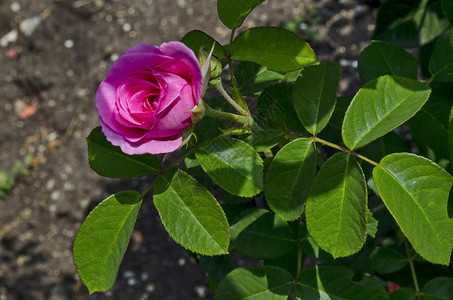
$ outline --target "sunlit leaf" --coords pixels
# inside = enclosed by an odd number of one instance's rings
[[[276,154],[269,167],[266,177],[264,189],[266,200],[272,210],[285,220],[295,220],[301,215],[313,181],[316,169],[316,149],[313,141],[309,139],[304,138],[293,141],[286,145]]]
[[[317,61],[316,55],[307,43],[295,34],[283,29],[267,27],[258,27],[246,30],[234,39],[230,49],[231,59],[237,61],[248,61],[256,63],[275,71],[285,72],[299,69],[312,63]]]
[[[327,62],[322,64],[308,67],[302,70],[299,77],[296,82],[294,88],[294,106],[299,118],[307,130],[314,135],[322,131],[327,124],[334,110],[336,102],[336,95],[341,73],[341,66],[335,63]]]
[[[395,76],[386,75],[366,83],[358,92],[355,96],[350,105],[343,120],[342,133],[343,141],[350,150],[359,148],[382,136],[398,126],[413,116],[424,104],[427,101],[430,94],[430,89],[428,84],[409,79]]]
[[[199,146],[196,151],[196,156],[204,171],[220,186],[232,194],[244,197],[251,197],[261,192],[263,185],[263,167],[261,158],[253,148],[246,143],[237,139],[229,138],[215,138],[204,143]]]
[[[334,258],[347,256],[359,251],[365,241],[367,233],[367,194],[365,178],[359,165],[352,155],[344,152],[339,152],[330,158],[320,170],[315,179],[306,204],[306,212],[307,228],[310,234],[319,246],[324,250],[332,254]]]
[[[228,253],[229,239],[229,226],[225,214],[216,200],[209,191],[194,179],[184,172],[178,169],[170,168],[164,172],[162,176],[158,177],[155,183],[153,200],[161,218],[164,227],[173,239],[187,249],[200,254],[207,255],[218,255]]]
[[[80,228],[74,242],[73,252],[74,258],[74,263],[77,269],[79,276],[87,287],[90,293],[97,292],[105,292],[111,289],[115,281],[120,263],[126,250],[142,201],[142,195],[135,191],[123,191],[108,197],[92,210]]]
[[[422,257],[431,262],[441,264],[448,265],[453,245],[453,220],[448,218],[447,209],[448,196],[453,182],[451,175],[434,163],[422,157],[406,153],[395,153],[384,157],[378,166],[374,168],[373,173],[374,180],[382,199],[390,212],[414,248]]]

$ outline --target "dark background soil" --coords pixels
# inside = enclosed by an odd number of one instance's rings
[[[99,122],[94,103],[95,92],[112,62],[128,48],[142,42],[160,45],[163,41],[178,40],[186,33],[195,29],[203,30],[221,42],[227,42],[229,32],[218,19],[215,0],[121,0],[0,0],[0,39],[28,18],[42,16],[32,35],[19,34],[18,39],[0,48],[0,170],[11,172],[15,160],[25,162],[27,154],[33,158],[28,164],[30,171],[28,175],[18,177],[12,189],[6,197],[0,198],[0,300],[13,299],[213,299],[203,272],[181,247],[171,240],[161,224],[151,198],[146,198],[112,292],[90,296],[78,277],[72,259],[72,244],[76,233],[88,212],[99,202],[111,194],[126,189],[143,190],[147,180],[116,180],[103,178],[89,169],[85,138]],[[378,1],[351,0],[333,1],[284,1],[268,0],[246,19],[245,26],[281,26],[290,24],[300,15],[306,22],[297,30],[306,40],[313,31],[318,37],[311,37],[310,43],[321,61],[330,60],[341,63],[343,71],[340,94],[351,95],[361,86],[355,68],[358,56],[371,37]]]

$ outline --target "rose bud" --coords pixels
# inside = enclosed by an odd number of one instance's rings
[[[192,115],[191,111],[197,104],[201,96],[203,79],[200,66],[193,51],[180,42],[163,43],[160,47],[143,43],[129,49],[112,65],[105,79],[100,85],[96,94],[96,106],[99,113],[102,130],[106,137],[113,145],[121,147],[122,151],[127,154],[142,154],[147,153],[156,154],[173,152],[181,146],[183,131],[192,125]]]

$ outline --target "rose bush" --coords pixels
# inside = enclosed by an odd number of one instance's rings
[[[193,51],[180,42],[163,43],[160,47],[143,43],[129,49],[112,65],[105,79],[100,85],[96,94],[96,106],[98,110],[103,133],[112,144],[120,147],[123,152],[129,154],[141,154],[148,153],[155,154],[172,152],[179,148],[182,142],[182,132],[192,125],[190,110],[195,107],[201,96],[203,79],[200,66]]]

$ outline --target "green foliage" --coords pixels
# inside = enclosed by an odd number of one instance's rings
[[[446,0],[387,0],[379,7],[373,40],[361,53],[358,62],[358,73],[364,84],[354,96],[337,97],[341,68],[337,63],[328,62],[320,63],[311,47],[294,33],[282,29],[265,27],[237,30],[247,16],[262,0],[217,0],[221,22],[231,29],[230,45],[222,45],[202,31],[193,30],[181,40],[198,55],[201,48],[220,60],[226,72],[218,80],[216,88],[222,97],[206,92],[192,135],[185,136],[185,145],[179,150],[164,156],[126,155],[107,141],[100,128],[95,128],[87,139],[91,167],[102,176],[126,178],[156,174],[143,192],[129,191],[118,193],[108,198],[92,211],[83,224],[74,242],[74,260],[80,276],[91,292],[109,290],[113,284],[143,197],[148,193],[153,193],[153,202],[170,237],[188,251],[204,270],[218,299],[419,299],[450,299],[453,292],[453,272],[445,266],[450,265],[453,246],[453,179],[451,175],[453,154],[453,34],[451,28],[453,6]],[[254,259],[259,266],[235,267],[235,252]],[[0,172],[0,193],[13,188],[11,178]],[[207,89],[209,66],[200,62]],[[313,10],[313,19],[320,16]],[[402,287],[392,292],[396,284]],[[18,166],[15,174],[22,174]]]
[[[154,195],[154,203],[158,211],[165,228],[173,239],[187,249],[205,255],[218,255],[228,253],[229,239],[229,227],[225,215],[220,206],[210,192],[194,179],[184,172],[175,168],[171,168],[164,172],[156,181]]]
[[[316,170],[316,149],[313,141],[308,139],[303,138],[291,142],[286,145],[280,150],[272,161],[267,172],[264,189],[267,202],[272,209],[274,211],[285,220],[295,220],[302,214],[304,207]]]
[[[379,9],[377,17],[375,30],[372,38],[376,40],[385,40],[402,47],[413,48],[426,44],[435,38],[445,30],[449,24],[447,19],[443,17],[440,1],[422,0],[386,0]]]
[[[218,0],[217,5],[220,19],[225,25],[231,29],[239,28],[247,16],[253,9],[265,0]]]
[[[423,288],[423,294],[425,294],[424,299],[433,300],[442,299],[446,299],[444,300],[450,299],[453,294],[453,278],[449,277],[439,277],[433,279],[426,284]]]
[[[239,64],[235,71],[236,80],[240,92],[244,95],[248,95],[256,93],[261,91],[270,86],[274,85],[278,80],[282,79],[283,75],[279,73],[271,71],[257,64],[250,62],[244,61]]]
[[[277,267],[267,266],[262,267],[252,266],[248,267],[238,268],[229,273],[219,285],[216,295],[216,300],[247,299],[265,299],[286,300],[293,284],[293,279],[290,273],[283,269]]]
[[[358,70],[360,77],[363,82],[367,82],[380,76],[385,75],[396,75],[413,79],[417,79],[418,73],[418,62],[416,58],[411,55],[402,48],[388,42],[382,41],[372,41],[372,43],[361,52],[358,62],[357,70]]]
[[[429,70],[433,77],[434,81],[443,82],[453,82],[453,46],[450,41],[451,34],[452,30],[451,29],[444,32],[437,40],[434,46],[429,63]]]
[[[453,182],[451,175],[434,163],[422,157],[406,153],[396,153],[384,157],[378,166],[374,168],[373,175],[376,186],[383,201],[414,248],[422,257],[431,262],[441,264],[448,265],[453,247],[453,220],[448,218],[447,209],[448,196]]]
[[[401,77],[386,75],[366,83],[356,94],[349,107],[344,118],[342,128],[342,135],[345,145],[352,150],[364,146],[387,133],[403,123],[413,116],[423,105],[428,99],[430,92],[428,84]]]
[[[213,55],[217,57],[223,61],[226,61],[226,52],[222,45],[215,40],[204,32],[198,30],[194,30],[186,34],[181,40],[186,46],[187,46],[198,56],[200,49],[208,53],[214,44],[214,48]]]
[[[87,287],[90,293],[101,291],[102,292],[110,290],[114,284],[120,263],[125,252],[142,202],[142,195],[135,191],[122,191],[107,198],[98,205],[88,216],[80,228],[74,242],[73,250],[74,260],[79,275]]]
[[[308,67],[302,71],[294,86],[294,106],[299,118],[307,131],[315,135],[322,131],[327,124],[334,110],[336,102],[336,95],[341,73],[341,69],[340,65],[331,62],[327,62],[322,64]]]
[[[364,275],[361,280],[353,280],[353,270],[341,266],[320,265],[304,270],[297,279],[296,292],[298,299],[343,299],[353,300],[368,299],[390,299],[385,290],[377,280],[370,276]]]
[[[285,254],[295,246],[294,234],[288,224],[283,221],[278,215],[263,209],[252,208],[243,212],[235,218],[231,226],[231,237],[233,247],[245,255],[256,258],[275,258]]]
[[[316,56],[313,51],[307,43],[301,39],[295,34],[282,29],[267,27],[259,27],[246,30],[234,39],[229,52],[233,61],[248,61],[257,63],[275,71],[285,72],[299,69],[313,63],[317,60]]]
[[[306,210],[307,227],[310,234],[318,245],[324,250],[332,255],[334,258],[348,256],[358,251],[364,244],[367,232],[367,193],[365,179],[362,171],[359,165],[351,155],[341,152],[331,157],[321,169],[315,179],[307,201]]]
[[[291,130],[304,132],[304,129],[298,118],[296,113],[293,108],[292,99],[292,95],[293,85],[288,83],[281,83],[265,89],[258,98],[257,108],[260,116],[259,122],[264,127],[270,127],[282,131]]]
[[[370,265],[373,270],[381,274],[392,273],[397,271],[403,268],[407,265],[408,261],[404,255],[397,251],[391,248],[375,248],[370,256]]]
[[[409,125],[411,130],[412,138],[419,148],[420,154],[436,162],[444,168],[451,167],[448,147],[444,146],[448,144],[448,134],[450,110],[453,104],[453,99],[434,92],[431,95],[428,101],[414,117],[409,120]]]
[[[235,139],[222,137],[210,140],[200,145],[196,152],[196,156],[205,172],[220,186],[232,194],[244,197],[251,197],[261,192],[263,185],[263,171],[262,160],[252,147],[242,141]]]
[[[154,156],[149,154],[137,155],[128,155],[122,152],[120,148],[112,145],[105,137],[100,127],[95,127],[87,138],[90,167],[99,174],[106,177],[123,178],[128,178],[139,177],[160,172],[160,163]]]

